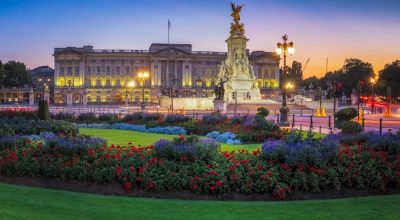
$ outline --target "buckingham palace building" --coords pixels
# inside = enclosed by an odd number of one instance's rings
[[[95,49],[91,46],[54,48],[54,84],[55,82],[53,100],[54,104],[66,104],[68,99],[71,104],[118,104],[142,101],[156,103],[163,94],[166,88],[174,88],[175,97],[208,97],[213,95],[213,90],[216,83],[220,64],[226,57],[226,52],[192,51],[192,44],[167,44],[153,43],[148,50],[121,50]],[[247,52],[260,88],[264,98],[269,97],[279,86],[279,57],[272,52],[257,51]]]

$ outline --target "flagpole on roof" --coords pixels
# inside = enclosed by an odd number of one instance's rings
[[[170,30],[171,24],[169,18],[168,20],[168,45],[170,42]]]

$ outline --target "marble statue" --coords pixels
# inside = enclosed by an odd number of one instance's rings
[[[232,103],[232,92],[237,92],[237,100],[239,103],[246,100],[261,100],[261,95],[252,66],[249,61],[246,45],[248,40],[244,34],[244,24],[240,23],[240,13],[244,5],[236,5],[231,2],[233,22],[231,25],[230,37],[226,40],[228,47],[228,51],[226,59],[221,63],[219,71],[218,78],[225,82],[223,84],[224,92],[223,96],[216,97]]]

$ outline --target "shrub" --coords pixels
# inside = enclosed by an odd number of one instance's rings
[[[4,120],[0,123],[5,123],[13,130],[15,134],[26,135],[34,134],[38,134],[42,132],[51,132],[62,135],[67,136],[75,136],[79,133],[77,126],[73,123],[63,121],[47,120],[49,121],[24,120],[16,118],[15,117],[14,119]]]
[[[165,123],[171,125],[177,125],[175,124],[186,122],[191,120],[191,118],[186,116],[180,115],[168,115],[165,120]]]
[[[156,142],[154,145],[155,154],[159,157],[171,160],[185,161],[204,160],[208,161],[208,160],[212,159],[214,155],[218,153],[219,145],[214,140],[210,139],[205,139],[199,140],[198,136],[192,136],[184,137],[186,136],[181,136],[171,141],[163,139]]]
[[[339,121],[336,123],[336,127],[340,129],[343,133],[352,134],[356,134],[361,132],[362,131],[362,127],[358,122],[350,121]]]
[[[50,119],[50,114],[48,102],[45,100],[41,100],[40,102],[39,100],[38,107],[38,118],[41,120],[46,120]]]
[[[77,120],[79,122],[81,122],[92,123],[96,121],[96,116],[93,112],[90,112],[86,113],[82,113],[78,115]]]
[[[96,137],[93,137],[82,135],[76,137],[70,138],[55,136],[47,140],[46,141],[44,147],[47,148],[60,148],[73,150],[76,149],[83,149],[97,147],[102,147],[107,144],[107,141],[104,139]]]
[[[258,113],[257,111],[257,115],[260,115],[266,117],[269,115],[269,110],[263,107],[261,107],[257,109]]]
[[[331,136],[325,140],[319,141],[309,139],[303,140],[300,138],[289,139],[283,140],[276,140],[266,141],[262,146],[262,152],[268,159],[278,161],[281,163],[287,163],[292,166],[296,164],[319,165],[325,163],[335,157],[338,147],[338,143]]]
[[[0,137],[3,136],[9,136],[14,134],[14,130],[13,127],[5,123],[0,123]]]
[[[391,156],[395,157],[396,155],[400,154],[400,137],[396,135],[389,133],[382,134],[374,133],[371,132],[366,134],[367,139],[366,144],[367,147],[373,149],[377,151],[383,151],[388,152]]]
[[[117,115],[113,114],[101,114],[98,116],[96,121],[103,122],[112,122],[117,120]]]
[[[57,120],[73,121],[76,119],[74,115],[71,113],[63,112],[59,112],[55,114],[53,114],[52,113],[51,118]]]
[[[222,115],[219,113],[212,113],[208,115],[204,115],[202,119],[201,123],[207,125],[216,125],[216,124],[224,122],[227,118],[226,116]]]
[[[136,112],[132,114],[129,114],[125,115],[125,116],[122,121],[129,123],[135,124],[139,124],[143,123],[143,118],[144,120],[145,113],[141,112]]]
[[[353,108],[345,108],[335,113],[335,121],[349,121],[355,118],[358,114],[357,109]]]
[[[1,112],[0,116],[0,120],[5,119],[17,118],[26,119],[37,119],[38,113],[37,111],[33,111],[21,109],[17,108],[19,109],[10,109],[2,111]]]

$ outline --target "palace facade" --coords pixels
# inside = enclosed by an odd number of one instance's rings
[[[142,101],[143,90],[145,102],[157,102],[165,88],[172,86],[177,97],[206,97],[212,95],[214,86],[217,82],[219,66],[226,57],[226,52],[192,51],[192,44],[165,44],[153,43],[148,50],[111,50],[95,49],[91,46],[58,48],[54,48],[54,67],[55,71],[54,104],[66,104],[68,99],[74,104],[90,103],[117,104]],[[257,51],[247,52],[261,91],[266,95],[275,89],[279,87],[279,57],[272,52]],[[148,78],[140,78],[140,73],[148,73]]]

